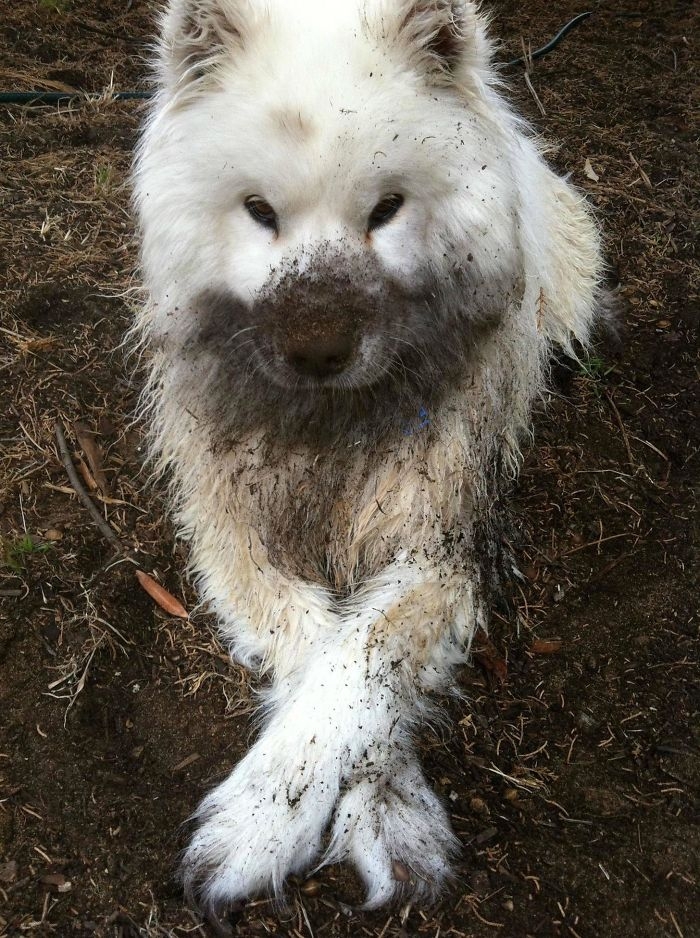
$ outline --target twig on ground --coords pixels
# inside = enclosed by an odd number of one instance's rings
[[[605,395],[612,410],[622,435],[627,454],[629,466],[634,469],[638,468],[633,456],[628,436],[618,409],[615,403],[611,392],[606,389]]]
[[[62,425],[58,421],[55,425],[55,434],[61,459],[72,486],[81,501],[88,510],[101,533],[119,555],[134,562],[133,553],[121,540],[101,514],[83,485],[70,455]],[[165,611],[170,615],[186,619],[190,615],[179,600],[166,590],[149,575],[137,566],[135,575],[142,589]]]
[[[134,45],[145,45],[145,41],[136,37],[104,29],[87,20],[72,16],[71,19],[74,25],[79,29],[93,33],[114,40]]]
[[[79,477],[70,455],[62,426],[58,421],[55,426],[55,434],[61,459],[71,484],[77,495],[88,511],[104,537],[118,552],[123,554],[129,552],[121,540],[101,514],[99,510],[88,494]]]
[[[593,546],[598,546],[603,543],[620,538],[633,537],[640,537],[633,532],[623,532],[588,542],[565,551],[561,556],[566,557]]]

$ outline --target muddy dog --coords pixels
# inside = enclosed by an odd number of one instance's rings
[[[487,625],[492,558],[498,537],[494,508],[502,481],[516,471],[533,401],[542,391],[551,353],[586,343],[599,308],[600,252],[597,229],[579,193],[549,169],[535,140],[501,96],[484,17],[470,0],[170,0],[165,9],[157,58],[158,89],[140,144],[134,174],[147,299],[133,333],[147,353],[148,379],[144,397],[154,461],[168,477],[174,517],[191,546],[191,565],[202,597],[214,609],[233,658],[269,676],[261,733],[245,757],[199,807],[196,831],[183,860],[183,882],[203,905],[216,908],[258,893],[282,894],[286,876],[347,859],[365,882],[369,909],[401,896],[428,900],[440,890],[458,846],[445,809],[425,779],[412,742],[416,729],[433,714],[435,696],[452,690],[455,667],[465,661],[475,628]]]

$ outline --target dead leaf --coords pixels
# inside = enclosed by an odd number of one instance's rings
[[[63,873],[48,873],[40,876],[40,883],[59,893],[64,893],[69,892],[72,888],[72,884]]]
[[[499,655],[496,648],[483,630],[479,628],[476,633],[475,638],[475,643],[478,647],[474,648],[474,657],[477,662],[488,674],[492,675],[501,684],[505,683],[507,676],[507,665],[505,659]]]
[[[0,864],[0,882],[7,883],[12,883],[16,881],[18,873],[18,866],[17,861],[11,860],[4,863]]]
[[[103,470],[103,459],[101,450],[91,430],[83,423],[79,421],[74,421],[73,426],[76,437],[85,455],[96,484],[102,494],[106,495],[110,493],[109,484]]]
[[[138,581],[141,586],[162,609],[170,615],[182,618],[188,618],[188,612],[179,600],[175,597],[150,576],[141,570],[136,570],[135,573]]]
[[[590,159],[586,158],[584,165],[584,172],[585,176],[595,182],[598,182],[600,177],[595,171],[592,166]]]
[[[89,492],[93,492],[97,490],[97,483],[85,461],[81,458],[77,458],[75,461],[78,469]]]
[[[560,651],[562,646],[562,640],[534,640],[529,649],[532,654],[539,654],[543,655],[556,653]]]
[[[38,351],[46,351],[56,347],[58,340],[54,337],[39,337],[26,340],[26,341],[23,345],[24,350],[33,352]]]
[[[180,771],[185,768],[197,761],[200,757],[199,753],[192,753],[172,767],[171,772],[175,773]]]

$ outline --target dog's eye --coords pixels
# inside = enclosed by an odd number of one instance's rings
[[[393,218],[404,203],[404,196],[397,194],[393,194],[385,197],[379,201],[370,214],[368,222],[368,230],[371,231],[385,224]]]
[[[246,209],[254,220],[263,226],[277,232],[278,228],[278,223],[277,216],[274,210],[267,201],[258,196],[249,196],[244,203]]]

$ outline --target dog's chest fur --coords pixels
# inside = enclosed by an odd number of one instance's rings
[[[394,551],[402,513],[401,486],[415,485],[408,446],[399,437],[370,451],[343,441],[315,452],[302,446],[290,448],[267,443],[259,447],[239,447],[230,454],[234,502],[231,509],[238,519],[245,517],[256,533],[272,565],[290,575],[331,586],[335,590],[343,591],[384,564]]]
[[[412,422],[387,424],[386,434],[369,445],[346,436],[324,447],[296,446],[265,440],[251,440],[236,445],[228,454],[226,462],[231,484],[231,515],[251,526],[272,565],[286,574],[328,586],[341,595],[383,569],[402,549],[435,560],[458,549],[460,529],[471,523],[475,501],[482,502],[483,477],[478,483],[470,469],[469,447],[460,431],[461,413],[457,407],[443,409],[450,419],[434,425],[426,409],[421,408]]]

